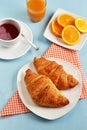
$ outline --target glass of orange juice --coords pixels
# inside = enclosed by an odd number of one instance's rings
[[[38,22],[43,19],[44,15],[45,17],[46,9],[46,0],[26,0],[27,10],[28,14],[30,18],[33,22]]]

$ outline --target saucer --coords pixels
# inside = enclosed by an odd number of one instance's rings
[[[27,53],[27,52],[31,47],[31,46],[22,36],[18,44],[13,46],[14,47],[7,48],[0,46],[0,59],[2,59],[9,60],[18,58],[22,56],[26,53]],[[20,24],[22,28],[23,32],[24,35],[31,41],[33,41],[33,35],[31,29],[24,23],[20,21],[18,21]]]

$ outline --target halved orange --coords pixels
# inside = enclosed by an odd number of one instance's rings
[[[74,25],[75,21],[75,18],[70,14],[66,14],[68,13],[64,14],[60,14],[57,18],[58,23],[63,27],[66,27],[68,25]]]
[[[72,25],[69,25],[65,27],[62,32],[62,38],[65,43],[71,45],[77,44],[79,42],[80,38],[80,33],[76,28],[76,27]]]
[[[83,33],[87,32],[87,22],[82,18],[76,18],[75,23],[75,25],[79,31]]]
[[[59,25],[57,21],[56,20],[56,19],[52,21],[51,25],[52,31],[55,36],[61,37],[62,32],[63,28],[61,25]]]

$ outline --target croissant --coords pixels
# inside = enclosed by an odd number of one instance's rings
[[[62,107],[68,104],[69,104],[69,100],[58,90],[50,79],[44,75],[37,74],[33,73],[29,68],[27,71],[26,69],[26,73],[24,77],[24,81],[26,85],[27,89],[31,96],[34,102],[39,105],[45,107]]]
[[[64,70],[62,65],[57,64],[55,61],[51,61],[44,58],[43,57],[39,58],[35,57],[34,60],[34,65],[39,74],[42,74],[47,76],[52,80],[56,87],[60,90],[67,90],[67,89],[75,87],[79,82],[78,81],[73,75],[69,74]]]

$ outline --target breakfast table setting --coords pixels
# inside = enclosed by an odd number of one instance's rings
[[[86,130],[87,128],[87,59],[87,13],[86,0],[82,1],[78,0],[66,0],[68,1],[60,0],[51,1],[49,0],[3,0],[0,4],[0,130],[12,130],[19,129],[23,130],[27,129],[40,130],[40,129],[45,130],[61,129],[62,130]]]

